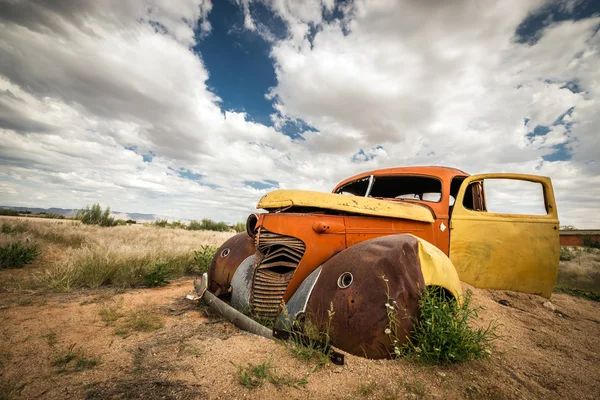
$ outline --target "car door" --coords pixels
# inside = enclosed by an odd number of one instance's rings
[[[470,176],[463,181],[456,199],[450,222],[450,257],[462,281],[479,288],[500,289],[530,293],[549,297],[554,287],[558,272],[560,246],[559,241],[559,221],[550,178],[531,175],[495,173]],[[528,182],[540,190],[538,210],[535,214],[526,209],[532,205],[531,196],[515,191],[506,195],[498,196],[501,211],[489,210],[487,200],[490,190],[486,191],[486,184],[499,179],[516,187]],[[505,203],[512,203],[513,207],[510,211],[502,209]]]

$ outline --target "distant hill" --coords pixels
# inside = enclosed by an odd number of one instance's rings
[[[32,214],[47,213],[51,213],[65,216],[66,217],[71,217],[75,215],[78,209],[47,208],[22,207],[14,206],[8,206],[0,205],[0,208],[8,208],[22,213],[29,212]],[[111,215],[116,218],[121,219],[132,219],[141,222],[149,222],[163,219],[174,220],[176,219],[162,216],[158,216],[154,214],[134,213],[130,213],[118,211],[112,211]],[[183,219],[182,222],[187,220]]]

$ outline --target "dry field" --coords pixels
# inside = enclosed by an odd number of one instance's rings
[[[36,260],[22,269],[0,269],[0,399],[130,399],[233,399],[242,398],[281,399],[331,398],[336,399],[466,399],[595,399],[600,397],[600,314],[599,303],[565,294],[553,293],[550,306],[540,297],[509,292],[473,289],[473,303],[484,308],[475,324],[483,326],[492,320],[497,321],[499,338],[489,359],[450,366],[426,366],[403,360],[370,360],[348,355],[344,366],[329,364],[319,367],[291,356],[283,344],[242,332],[200,305],[182,300],[191,291],[193,270],[186,266],[194,261],[194,251],[205,245],[218,245],[231,234],[199,232],[138,226],[103,228],[71,224],[27,221],[26,231],[0,234],[0,246],[18,241],[38,244],[42,252]],[[297,380],[304,378],[308,384],[297,388],[268,382],[256,389],[249,389],[238,383],[236,365],[258,364],[269,361],[279,376]],[[167,264],[179,276],[163,287],[141,288],[131,276],[115,274],[115,268],[138,271],[139,267],[159,261]],[[568,284],[574,277],[597,271],[598,254],[583,252],[581,263],[583,270],[574,275],[571,264],[561,265],[561,278]],[[89,271],[89,265],[112,275],[109,286],[89,284],[103,281]],[[21,223],[0,218],[0,223]]]

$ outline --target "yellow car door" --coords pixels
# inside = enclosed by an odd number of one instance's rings
[[[551,182],[550,178],[531,175],[495,173],[470,176],[463,181],[452,210],[450,226],[450,258],[457,270],[460,280],[479,288],[500,289],[530,293],[550,297],[554,287],[558,272],[560,247],[559,238],[559,221]],[[536,215],[528,213],[524,200],[522,210],[519,206],[520,192],[503,197],[517,203],[514,211],[490,212],[487,205],[486,183],[500,180],[516,186],[520,183],[528,182],[538,184],[541,194],[539,200],[541,212]]]

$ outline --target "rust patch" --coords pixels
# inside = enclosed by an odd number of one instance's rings
[[[230,287],[230,283],[234,273],[243,260],[255,253],[254,239],[244,232],[236,235],[227,240],[217,251],[209,267],[208,275],[209,281],[209,290],[217,295],[220,295],[228,292]]]
[[[328,311],[332,303],[334,313],[331,322],[329,334],[335,346],[354,355],[370,358],[389,358],[392,351],[392,343],[385,331],[389,323],[386,306],[388,302],[386,282],[389,286],[390,303],[397,306],[398,331],[400,338],[406,338],[412,330],[412,317],[417,316],[419,297],[425,286],[418,254],[418,241],[415,237],[407,235],[391,235],[359,243],[336,255],[325,263],[307,305],[306,318],[320,327],[326,326],[328,322]],[[383,280],[384,275],[387,282]]]

